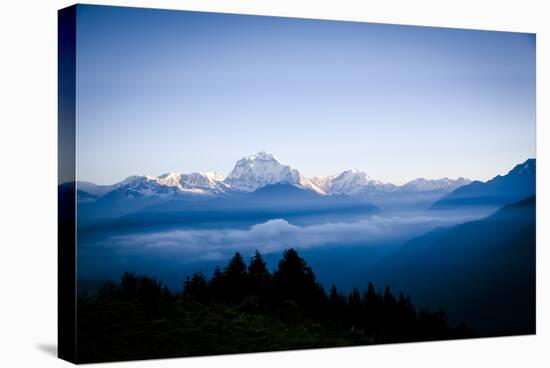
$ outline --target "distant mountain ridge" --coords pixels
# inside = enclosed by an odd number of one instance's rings
[[[357,195],[362,193],[375,191],[388,192],[394,191],[399,188],[393,184],[383,183],[370,177],[364,172],[357,169],[343,171],[342,174],[323,177],[318,176],[313,178],[312,181],[323,189],[328,194],[335,194],[339,195],[343,194],[348,195]]]
[[[469,184],[460,187],[451,192],[434,203],[432,208],[443,208],[452,206],[483,205],[494,205],[498,206],[508,204],[522,199],[535,194],[536,188],[536,159],[529,159],[524,162],[517,165],[505,175],[499,175],[486,182],[475,181]]]
[[[449,191],[454,190],[462,186],[470,184],[472,180],[460,177],[455,180],[446,178],[431,180],[423,178],[419,178],[411,181],[403,185],[400,189],[407,191],[430,191],[445,190]]]
[[[267,186],[278,184],[287,184],[323,195],[348,195],[352,196],[385,193],[401,192],[406,193],[437,191],[445,193],[472,182],[462,177],[455,180],[446,178],[434,180],[419,178],[409,182],[402,186],[382,182],[371,178],[364,172],[356,169],[348,170],[336,175],[307,178],[298,171],[290,166],[282,164],[270,153],[262,151],[256,154],[244,157],[237,161],[232,171],[224,178],[214,172],[169,173],[158,176],[142,175],[131,176],[118,183],[111,185],[98,185],[88,182],[77,182],[78,196],[79,200],[91,201],[104,196],[126,198],[148,197],[165,198],[193,195],[221,195],[234,192],[251,192]]]
[[[107,226],[128,227],[145,225],[149,226],[157,224],[188,224],[204,222],[217,222],[226,220],[259,222],[277,218],[290,218],[306,215],[320,215],[330,213],[352,213],[373,214],[378,212],[379,208],[366,200],[349,196],[338,195],[326,196],[311,190],[304,190],[290,184],[272,184],[251,192],[235,192],[230,195],[208,198],[184,200],[170,200],[153,204],[124,215],[114,221],[107,224]]]

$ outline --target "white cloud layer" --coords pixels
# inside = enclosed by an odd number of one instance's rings
[[[403,239],[425,232],[436,226],[443,226],[457,221],[449,218],[423,216],[405,217],[387,217],[373,216],[356,222],[338,222],[298,226],[290,223],[283,219],[275,219],[262,223],[254,225],[247,229],[192,229],[176,230],[142,234],[136,234],[110,237],[103,245],[111,247],[119,247],[130,248],[135,251],[148,250],[172,252],[190,257],[194,260],[215,259],[221,259],[238,250],[246,253],[258,249],[264,253],[276,252],[292,247],[300,249],[331,245],[362,245],[366,246],[382,244],[390,240]]]

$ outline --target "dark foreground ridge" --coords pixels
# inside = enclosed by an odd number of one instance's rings
[[[119,283],[108,282],[94,294],[78,298],[78,342],[77,359],[78,363],[205,355],[348,346],[387,343],[463,338],[475,337],[473,332],[463,323],[456,327],[449,326],[445,311],[416,310],[409,297],[401,293],[396,298],[387,286],[383,292],[377,291],[371,282],[362,294],[356,287],[347,296],[333,286],[328,295],[317,281],[313,271],[293,248],[285,251],[276,271],[270,274],[258,250],[247,265],[238,252],[222,270],[218,266],[209,280],[200,272],[186,279],[181,293],[174,294],[158,280],[125,272]]]

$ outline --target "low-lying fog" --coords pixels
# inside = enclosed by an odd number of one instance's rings
[[[480,208],[476,210],[460,210],[384,211],[375,215],[361,216],[324,215],[273,219],[256,223],[234,223],[227,221],[222,223],[187,226],[176,226],[139,229],[80,231],[78,237],[78,279],[84,281],[82,285],[108,279],[118,279],[124,270],[155,276],[176,290],[180,289],[186,276],[199,270],[209,276],[216,265],[223,267],[229,258],[238,250],[247,259],[257,248],[262,253],[271,269],[275,268],[283,250],[291,247],[296,248],[312,267],[326,289],[333,283],[341,288],[348,289],[354,286],[364,287],[368,281],[361,277],[370,266],[411,238],[425,233],[436,227],[449,226],[484,217],[493,212],[493,208]]]

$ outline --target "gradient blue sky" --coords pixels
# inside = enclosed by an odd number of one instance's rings
[[[280,161],[296,168],[306,176],[334,174],[349,168],[359,168],[378,180],[400,184],[417,177],[433,178],[466,176],[475,179],[488,179],[535,155],[535,35],[529,34],[235,15],[94,6],[79,6],[77,32],[77,178],[102,184],[113,183],[133,174],[158,175],[167,172],[216,171],[226,175],[240,157],[264,150],[274,153]]]

